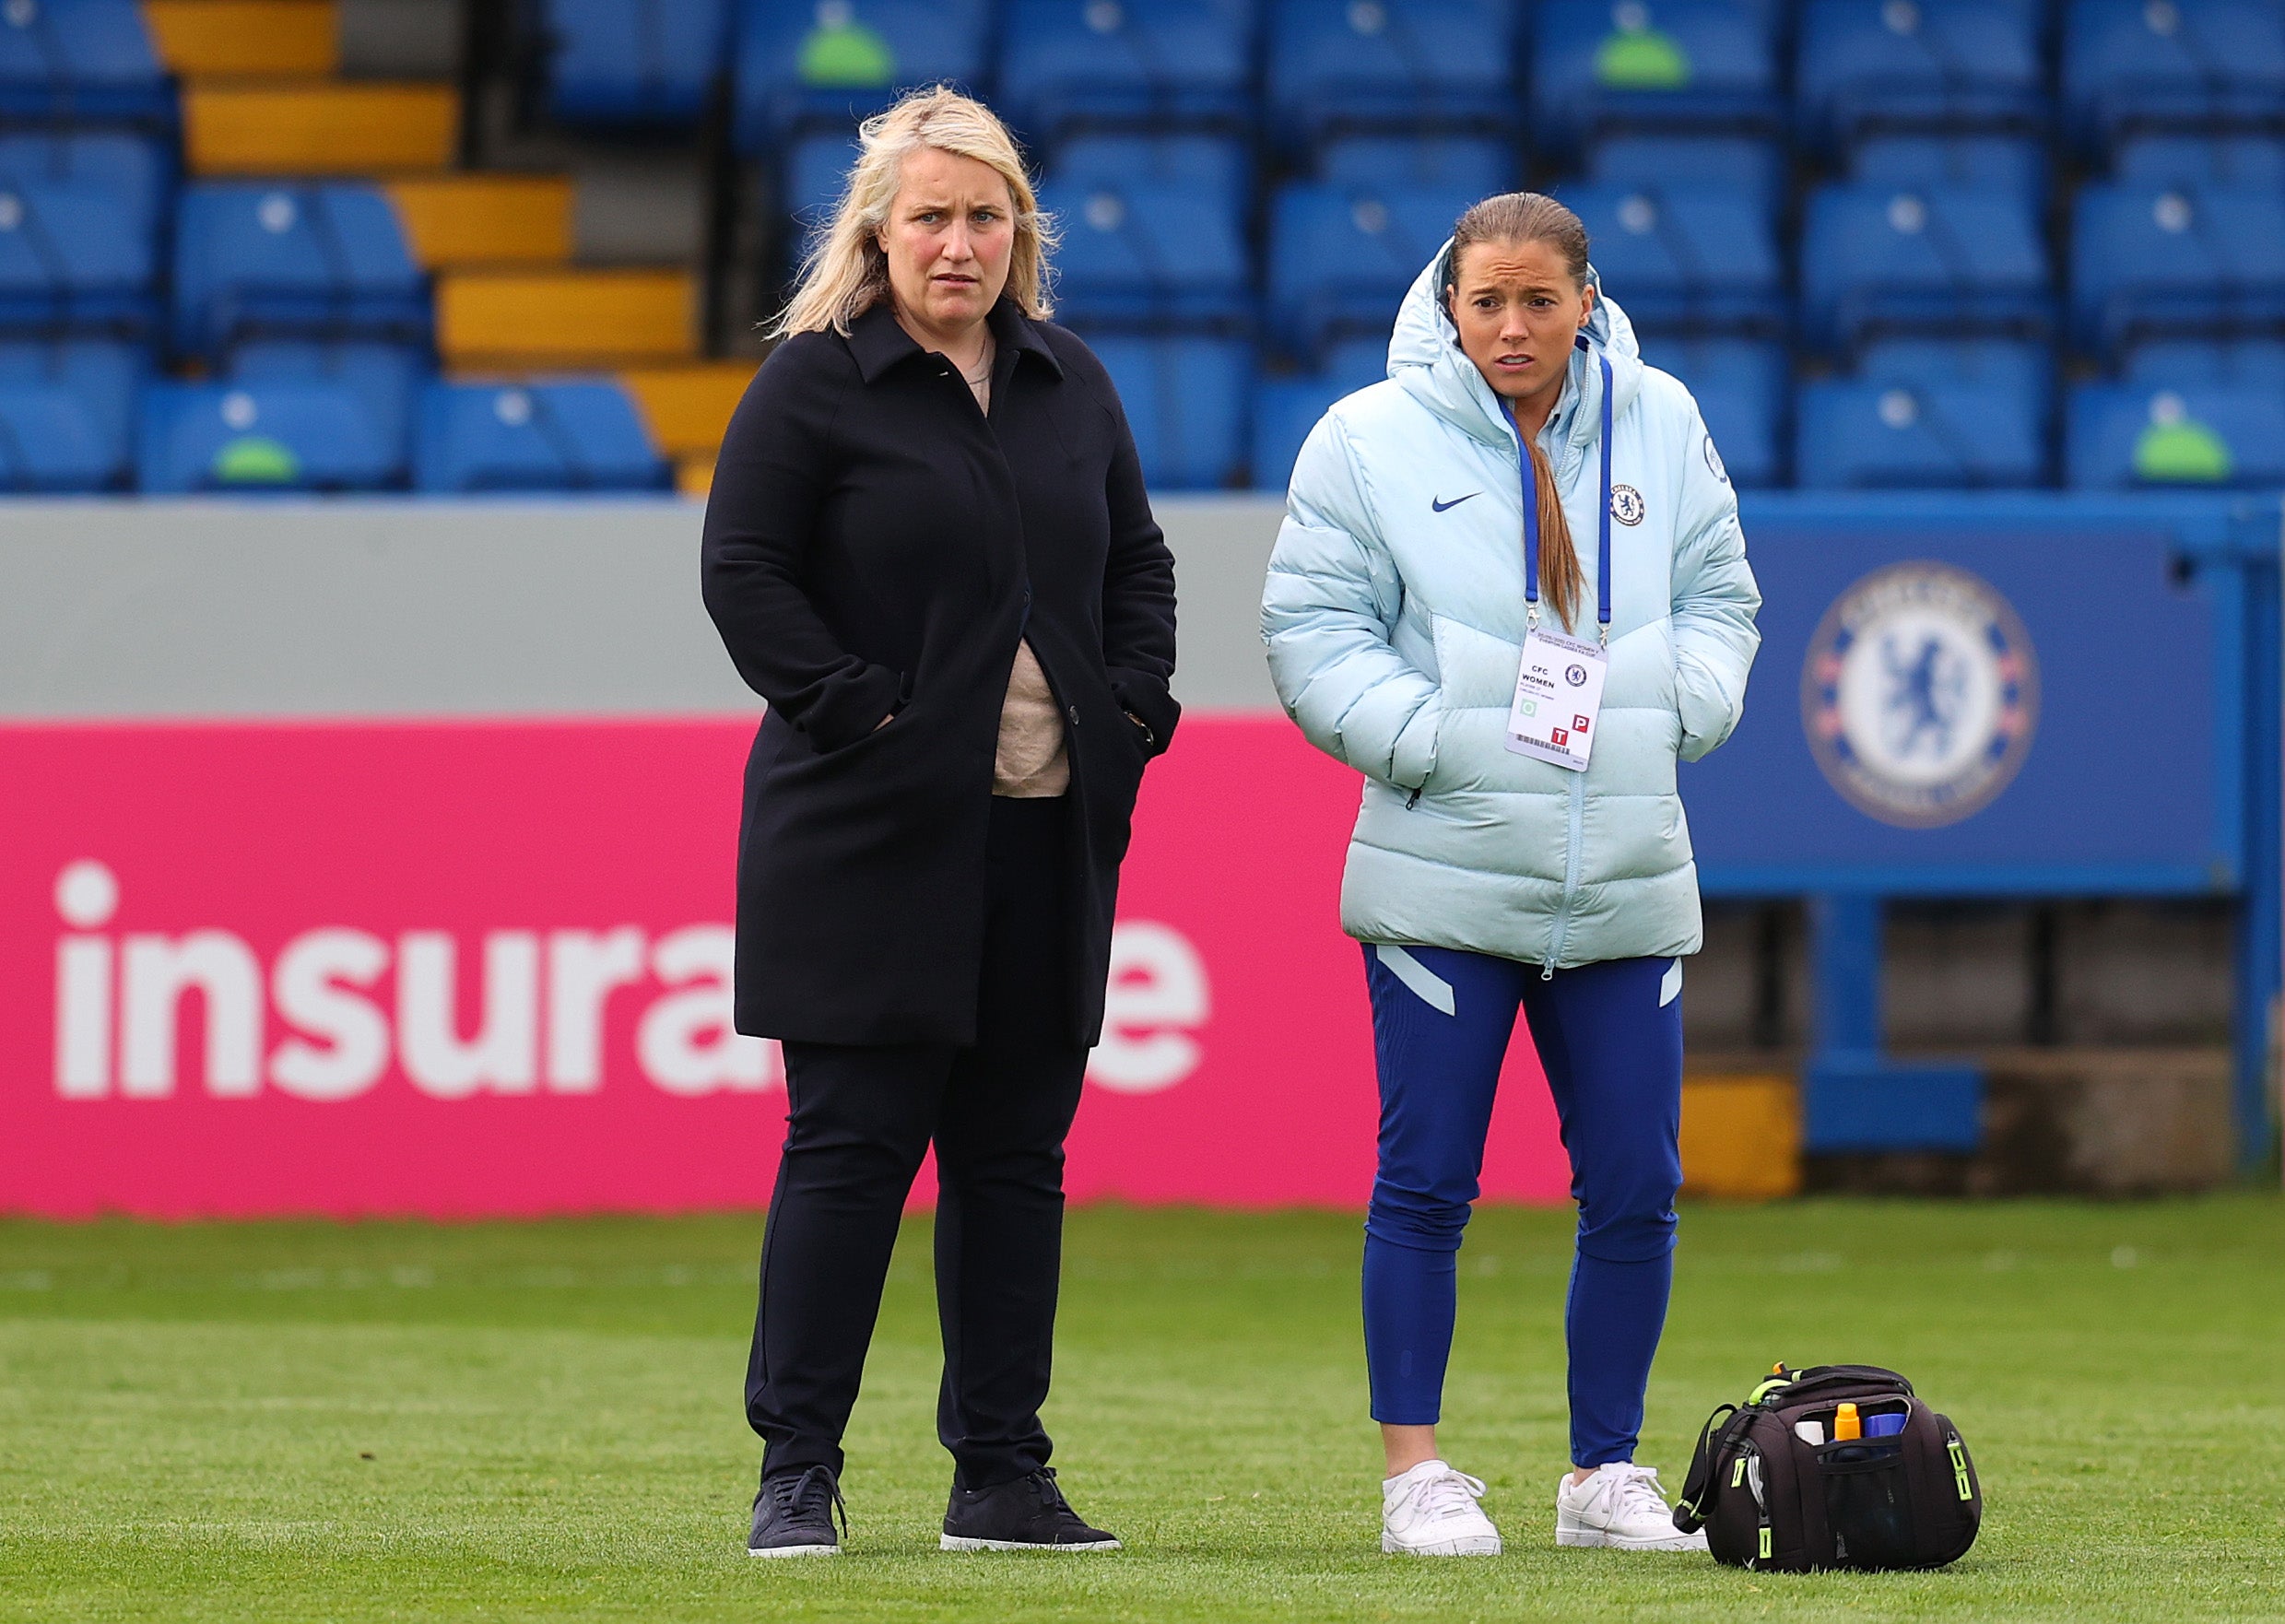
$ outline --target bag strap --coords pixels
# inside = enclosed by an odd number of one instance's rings
[[[1681,1497],[1673,1514],[1678,1532],[1695,1533],[1707,1520],[1706,1507],[1720,1463],[1717,1429],[1726,1432],[1726,1424],[1741,1413],[1737,1405],[1726,1404],[1716,1407],[1703,1426],[1688,1471]]]

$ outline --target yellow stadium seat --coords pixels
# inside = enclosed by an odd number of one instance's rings
[[[677,491],[686,497],[702,499],[710,494],[714,468],[714,458],[711,455],[678,458],[676,465],[676,483]]]
[[[230,76],[331,76],[338,68],[337,9],[331,0],[144,0],[143,13],[157,53],[168,70],[186,77]]]
[[[451,271],[438,277],[436,298],[438,345],[444,360],[455,367],[538,368],[616,365],[689,357],[692,350],[695,298],[690,277],[680,271]]]
[[[453,162],[458,135],[459,97],[452,87],[420,84],[270,81],[192,83],[183,91],[185,154],[189,169],[199,174],[335,174],[439,170]]]
[[[1801,1128],[1798,1087],[1790,1075],[1694,1075],[1686,1077],[1682,1092],[1680,1147],[1685,1194],[1722,1199],[1765,1200],[1796,1195],[1801,1185]]]
[[[573,187],[566,177],[468,173],[404,178],[386,186],[417,260],[428,270],[494,264],[559,265],[568,260],[572,249]]]
[[[751,361],[724,361],[678,367],[628,370],[620,374],[620,382],[636,400],[655,441],[669,456],[701,456],[710,465],[730,417],[757,368]]]

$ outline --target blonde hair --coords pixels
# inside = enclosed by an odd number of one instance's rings
[[[1485,243],[1545,242],[1561,256],[1576,288],[1585,288],[1589,266],[1589,239],[1582,220],[1572,210],[1550,196],[1533,193],[1512,193],[1486,198],[1467,209],[1455,225],[1445,275],[1446,299],[1456,293],[1462,256],[1467,248]],[[1533,470],[1539,529],[1538,565],[1546,593],[1567,630],[1571,630],[1586,587],[1584,568],[1567,522],[1553,471],[1536,443],[1526,441],[1524,448]]]
[[[888,266],[878,237],[901,188],[904,160],[917,150],[933,147],[984,163],[1001,176],[1011,193],[1015,236],[1005,292],[1028,317],[1045,318],[1054,311],[1047,290],[1047,256],[1057,241],[1052,220],[1041,213],[1016,143],[1003,122],[983,103],[939,85],[913,91],[859,127],[860,154],[849,173],[831,224],[807,254],[785,308],[764,331],[771,338],[830,328],[846,336],[854,321],[889,295]]]

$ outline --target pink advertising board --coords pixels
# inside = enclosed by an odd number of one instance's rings
[[[756,1207],[768,1200],[785,1099],[775,1047],[725,1029],[737,794],[748,725],[713,720],[0,727],[0,783],[8,786],[0,898],[0,1211],[56,1216],[477,1215]],[[1358,783],[1274,717],[1194,716],[1148,776],[1124,880],[1110,1019],[1070,1147],[1069,1187],[1076,1200],[1360,1206],[1370,1188],[1375,1104],[1360,951],[1337,928],[1337,888]],[[1542,1078],[1519,1031],[1483,1181],[1490,1198],[1556,1201],[1568,1183]]]

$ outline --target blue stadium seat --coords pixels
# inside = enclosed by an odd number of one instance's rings
[[[2031,201],[2005,191],[1976,189],[1910,190],[1843,182],[1820,188],[1808,199],[1801,253],[1803,326],[1819,343],[1843,348],[1872,331],[2014,332],[2043,336],[2053,324],[2046,253]]]
[[[2121,143],[2114,170],[2115,179],[2126,184],[2182,187],[2242,186],[2285,188],[2285,139],[2248,135],[2205,136],[2174,135],[2135,137]]]
[[[1018,125],[1040,139],[1074,124],[1213,121],[1236,126],[1248,116],[1254,10],[1251,0],[1011,0],[1006,19],[999,67],[999,98]]]
[[[91,492],[124,488],[131,480],[133,413],[136,392],[150,371],[148,355],[139,347],[113,341],[72,340],[60,342],[0,344],[0,488],[19,492]]]
[[[1363,135],[1334,140],[1325,145],[1317,166],[1318,178],[1330,182],[1374,189],[1429,186],[1465,191],[1482,197],[1512,190],[1517,182],[1514,151],[1504,142],[1492,137]]]
[[[1273,201],[1266,302],[1266,322],[1296,355],[1313,355],[1327,336],[1341,331],[1376,333],[1384,342],[1405,292],[1450,234],[1454,222],[1478,198],[1468,191],[1448,188],[1364,189],[1323,182],[1301,182],[1281,188]]]
[[[424,387],[418,403],[415,460],[415,488],[427,494],[454,494],[493,491],[645,491],[667,488],[672,470],[653,443],[635,404],[617,382],[601,379],[567,379],[524,385],[431,382]]]
[[[1782,484],[1784,465],[1782,430],[1788,395],[1786,354],[1781,344],[1729,338],[1654,338],[1646,341],[1645,360],[1678,378],[1690,390],[1732,482],[1739,488],[1770,488]]]
[[[183,194],[176,241],[173,341],[184,353],[211,353],[241,337],[260,335],[351,335],[425,342],[430,327],[429,288],[407,247],[395,211],[382,191],[365,184],[300,184],[231,182],[193,183]]]
[[[1055,260],[1057,302],[1074,322],[1124,325],[1243,321],[1250,314],[1253,284],[1233,199],[1183,186],[1147,182],[1088,188],[1055,182],[1042,189],[1041,206],[1056,218],[1063,239]]]
[[[789,132],[814,123],[845,129],[912,87],[942,81],[975,88],[984,71],[990,0],[740,0],[734,27],[734,139],[741,153],[759,154]]]
[[[1230,201],[1233,213],[1243,215],[1251,188],[1254,164],[1244,144],[1226,136],[1198,134],[1155,135],[1096,134],[1078,135],[1056,147],[1047,171],[1049,180],[1084,188],[1114,187],[1138,182],[1192,188]]]
[[[227,381],[250,384],[279,382],[327,382],[347,386],[362,403],[390,453],[391,483],[400,483],[408,468],[414,399],[431,370],[424,353],[407,347],[366,341],[331,342],[288,340],[254,340],[230,352],[224,373]]]
[[[1888,135],[1867,139],[1855,148],[1850,165],[1850,177],[1860,183],[1894,190],[1926,191],[1969,189],[1999,191],[2017,195],[2036,209],[2044,209],[2048,193],[2047,159],[2042,145],[2028,138],[2004,135],[1927,136],[1924,135]]]
[[[1387,376],[1387,340],[1365,336],[1332,346],[1321,368],[1313,373],[1265,380],[1256,383],[1254,394],[1250,483],[1254,488],[1282,491],[1287,488],[1294,463],[1309,433],[1335,402]]]
[[[139,488],[144,493],[367,491],[385,488],[401,469],[354,387],[337,382],[153,383],[143,391],[137,462]]]
[[[1776,132],[1781,110],[1770,19],[1745,0],[1545,0],[1537,10],[1531,102],[1539,142],[1553,152],[1571,151],[1613,129]]]
[[[2075,488],[2201,486],[2276,487],[2285,483],[2285,393],[2272,387],[2241,384],[2163,385],[2093,384],[2074,391],[2069,400],[2067,453],[2068,482]]]
[[[136,0],[14,0],[0,8],[0,118],[14,123],[99,124],[123,121],[171,126],[176,119],[173,88],[156,55]]]
[[[2048,122],[2037,35],[2038,14],[2029,0],[1809,0],[1801,18],[1796,84],[1796,112],[1807,138],[1847,143],[1867,129],[1884,127],[1961,131],[1995,128],[2040,129]]]
[[[2124,383],[2198,390],[2210,385],[2267,389],[2285,397],[2285,339],[2223,340],[2158,340],[2137,347],[2126,358],[2119,375]]]
[[[1805,488],[1975,488],[2035,486],[2044,482],[2044,424],[2036,400],[2016,395],[1988,382],[1968,382],[1936,378],[1914,385],[1858,378],[1808,382],[1800,391],[1796,463],[1798,486]]]
[[[130,336],[148,332],[157,319],[155,241],[128,196],[99,182],[41,180],[0,182],[0,331],[44,335],[103,331]]]
[[[1953,382],[1993,389],[2009,399],[2031,402],[2034,421],[2046,422],[2053,405],[2055,361],[2052,350],[2044,344],[1996,338],[1963,339],[1904,337],[1885,339],[1867,345],[1857,357],[1854,372],[1860,381],[1917,389]]]
[[[1784,160],[1782,149],[1773,142],[1739,136],[1706,136],[1618,135],[1599,142],[1587,153],[1584,177],[1590,182],[1638,191],[1713,187],[1749,202],[1774,221],[1784,199]]]
[[[724,65],[726,32],[726,0],[543,0],[542,25],[551,54],[548,73],[550,110],[559,120],[575,124],[690,126],[702,117],[714,79]]]
[[[780,211],[787,234],[788,260],[797,260],[816,235],[830,225],[848,175],[859,153],[858,142],[854,131],[819,131],[797,137],[785,148],[781,179]]]
[[[2285,195],[2267,186],[2196,189],[2094,184],[2079,193],[2072,241],[2073,319],[2083,347],[2106,352],[2142,334],[2256,332],[2285,323]]]
[[[1506,129],[1515,125],[1518,111],[1511,85],[1517,45],[1514,0],[1274,0],[1269,15],[1266,56],[1268,113],[1276,135],[1289,146],[1306,146],[1338,129],[1398,128],[1414,131],[1466,127]]]
[[[2273,0],[2070,0],[2066,19],[2061,81],[2067,117],[2082,143],[2093,148],[2108,145],[2126,128],[2153,125],[2222,127],[2274,124],[2285,98],[2285,10]]]
[[[0,135],[0,186],[46,182],[83,183],[101,187],[119,195],[141,231],[155,242],[164,223],[174,166],[164,145],[147,136],[116,131],[12,134]]]
[[[1747,194],[1685,185],[1664,191],[1611,185],[1563,185],[1555,193],[1580,216],[1589,234],[1594,262],[1607,287],[1637,323],[1648,327],[1749,327],[1773,333],[1784,321],[1783,267],[1773,228],[1761,203]]]
[[[1195,336],[1106,336],[1089,341],[1115,385],[1133,432],[1146,482],[1153,490],[1215,489],[1234,484],[1242,471],[1247,444],[1246,416],[1253,365],[1250,347],[1239,341]]]

